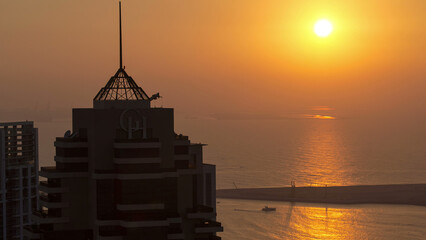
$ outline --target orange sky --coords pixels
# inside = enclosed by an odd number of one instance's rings
[[[177,113],[203,114],[216,113],[264,113],[280,115],[295,113],[315,115],[320,113],[310,110],[316,106],[327,106],[333,109],[333,114],[339,117],[356,117],[383,114],[390,116],[426,116],[424,110],[426,83],[426,1],[420,0],[403,1],[389,0],[346,1],[218,0],[203,1],[197,0],[123,0],[124,64],[128,73],[150,94],[160,91],[164,106],[176,108]],[[37,103],[42,106],[50,102],[52,108],[90,107],[92,99],[118,68],[118,3],[114,0],[69,1],[41,0],[0,1],[0,109],[33,107]],[[328,18],[334,25],[334,32],[327,38],[317,38],[312,31],[313,24],[319,18]]]

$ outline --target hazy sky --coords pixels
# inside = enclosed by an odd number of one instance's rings
[[[159,102],[166,106],[175,108],[177,113],[203,114],[216,113],[242,113],[286,115],[290,112],[315,114],[314,106],[328,106],[335,109],[333,115],[344,117],[379,116],[412,117],[425,116],[426,91],[426,0],[314,1],[252,0],[123,0],[124,62],[126,70],[149,95],[159,91],[164,98]],[[118,0],[67,1],[49,0],[0,0],[0,109],[44,106],[50,103],[52,108],[90,107],[94,96],[118,68]],[[320,38],[313,34],[313,25],[319,18],[327,18],[334,24],[334,32],[327,38]]]

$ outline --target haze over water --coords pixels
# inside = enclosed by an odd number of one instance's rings
[[[178,119],[177,128],[197,140],[210,144],[205,148],[206,160],[217,165],[218,183],[218,188],[234,188],[233,181],[240,187],[255,187],[288,186],[293,179],[297,186],[306,185],[340,185],[422,183],[426,182],[426,140],[425,136],[426,130],[420,121],[407,124],[386,119],[348,119],[326,120],[304,119],[266,120],[182,120]]]
[[[176,132],[189,135],[192,141],[209,144],[204,150],[206,163],[217,164],[217,188],[289,186],[295,180],[296,186],[421,183],[426,183],[426,114],[425,110],[426,44],[426,0],[400,1],[396,0],[345,1],[219,0],[207,1],[125,0],[123,5],[124,59],[126,70],[148,94],[161,92],[165,106],[176,109]],[[0,2],[0,70],[2,74],[0,92],[0,121],[42,118],[54,109],[57,118],[70,117],[71,107],[90,107],[94,95],[107,81],[118,65],[118,31],[116,1],[94,0],[90,1],[23,0]],[[252,201],[219,200],[218,215],[225,228],[224,239],[270,240],[275,239],[423,239],[426,227],[425,207],[397,206],[330,206],[281,203],[268,203],[277,207],[277,214],[260,215],[259,209],[267,203]],[[36,123],[40,134],[40,166],[53,165],[54,138],[62,135],[72,126],[68,120]],[[334,31],[328,38],[320,39],[312,31],[313,24],[320,18],[327,18],[333,23]],[[311,106],[331,106],[326,119],[307,119],[323,113],[314,111]],[[255,117],[241,117],[240,113]],[[247,211],[234,211],[236,207]]]
[[[393,184],[426,182],[426,133],[421,121],[401,125],[398,121],[362,119],[319,120],[315,119],[247,120],[219,120],[203,117],[184,117],[177,115],[175,125],[175,131],[189,136],[193,142],[201,142],[209,144],[204,149],[206,163],[217,164],[217,188],[234,188],[234,182],[239,187],[255,187],[288,186],[294,179],[297,186],[314,184],[320,185]],[[337,205],[250,201],[218,199],[218,219],[224,224],[225,232],[219,235],[226,239],[252,240],[299,239],[423,239],[426,227],[426,207],[386,205]],[[72,125],[69,120],[46,123],[36,123],[40,133],[40,165],[45,166],[53,163],[54,150],[53,145],[54,137],[60,136]],[[265,214],[259,210],[265,205],[277,207],[277,213]]]
[[[322,120],[312,119],[256,120],[220,120],[201,118],[196,119],[179,116],[176,117],[175,132],[190,136],[192,142],[200,142],[208,144],[204,149],[204,155],[206,162],[217,165],[217,188],[234,188],[234,183],[239,187],[256,187],[289,186],[291,181],[296,181],[296,186],[323,185],[356,185],[426,183],[426,129],[422,127],[421,121],[404,124],[387,120],[353,119]],[[67,130],[71,128],[71,121],[65,120],[48,123],[35,123],[40,129],[40,165],[46,165],[53,162],[54,150],[53,144],[54,138],[62,135]]]

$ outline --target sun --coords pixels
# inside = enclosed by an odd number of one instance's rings
[[[329,21],[325,19],[321,19],[316,22],[314,26],[314,32],[315,32],[317,36],[322,37],[326,37],[330,35],[333,30],[333,26],[330,21]]]

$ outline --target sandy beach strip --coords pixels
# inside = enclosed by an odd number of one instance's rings
[[[271,188],[251,188],[229,189],[219,189],[216,193],[218,198],[242,199],[251,200],[283,201],[292,202],[326,203],[341,204],[404,204],[411,205],[426,206],[426,184],[402,184],[400,185],[370,185],[348,186],[318,187],[297,187],[293,188],[289,187]]]

